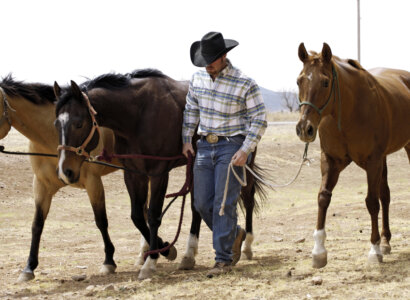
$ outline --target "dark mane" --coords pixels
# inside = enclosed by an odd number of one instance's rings
[[[55,102],[56,100],[52,86],[44,84],[38,83],[25,83],[21,81],[15,81],[10,73],[0,82],[0,87],[2,87],[7,95],[14,96],[18,97],[19,96],[24,98],[35,104],[41,105]]]
[[[127,75],[131,78],[140,78],[151,77],[155,77],[166,78],[167,76],[160,71],[156,69],[152,69],[148,68],[149,69],[141,69],[135,70]]]
[[[97,77],[91,80],[89,80],[81,84],[80,87],[81,89],[86,91],[94,88],[117,89],[121,89],[126,87],[129,86],[130,82],[129,77],[125,75],[120,74],[108,73],[109,74],[104,74]]]

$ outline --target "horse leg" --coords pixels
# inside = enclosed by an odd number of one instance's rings
[[[30,251],[26,267],[23,270],[19,275],[18,282],[25,282],[31,280],[35,278],[34,271],[38,265],[38,261],[39,247],[41,236],[44,226],[45,221],[47,217],[51,204],[52,196],[57,192],[58,188],[49,186],[47,186],[42,182],[34,174],[33,187],[35,202],[35,211],[34,218],[32,224],[32,237]]]
[[[366,205],[369,213],[371,217],[372,228],[371,239],[370,237],[371,244],[371,248],[368,255],[368,261],[371,263],[377,263],[382,262],[383,257],[380,248],[380,237],[378,225],[378,216],[380,208],[379,198],[380,194],[380,187],[382,179],[383,167],[383,160],[382,159],[378,160],[374,160],[366,162],[366,169],[368,185],[368,191],[366,199]]]
[[[327,265],[327,251],[324,245],[326,237],[325,226],[327,210],[330,204],[333,190],[337,183],[340,172],[351,162],[347,160],[343,161],[338,159],[335,159],[326,154],[322,150],[321,157],[321,167],[322,181],[318,197],[318,212],[316,228],[313,235],[315,242],[312,252],[312,266],[315,268],[321,268]]]
[[[194,193],[192,188],[191,195],[191,208],[192,216],[190,234],[188,238],[186,251],[177,269],[184,270],[192,270],[195,265],[195,256],[197,255],[198,251],[199,232],[200,232],[201,219],[200,215],[196,210],[194,206]]]
[[[105,196],[104,189],[101,177],[97,176],[88,176],[85,186],[93,209],[96,224],[101,233],[104,243],[105,259],[103,264],[100,270],[100,273],[106,275],[115,273],[116,267],[113,257],[115,251],[115,247],[111,241],[108,231],[108,223],[106,211],[105,200]]]
[[[246,212],[246,217],[245,215],[246,221],[246,236],[244,244],[244,248],[242,252],[248,260],[252,260],[253,256],[252,248],[252,244],[254,239],[253,230],[253,213],[255,205],[255,197],[254,199],[255,191],[255,187],[253,182],[254,178],[250,176],[251,174],[247,173],[248,182],[247,186],[242,188],[241,195]],[[249,181],[250,178],[252,178],[250,183]]]
[[[167,243],[163,243],[162,239],[158,236],[158,230],[161,223],[161,219],[160,218],[162,211],[163,204],[168,182],[168,173],[167,175],[151,178],[151,194],[150,203],[148,211],[148,221],[150,237],[149,238],[150,250],[155,250],[160,249],[168,245]],[[141,269],[138,278],[143,279],[151,277],[156,270],[156,266],[159,254],[151,254],[147,259]],[[177,254],[176,248],[173,245],[169,250],[165,251],[161,254],[170,260],[174,260],[176,258]]]
[[[381,243],[380,245],[382,254],[390,254],[391,250],[391,246],[390,246],[389,242],[391,238],[391,234],[389,226],[389,214],[390,194],[390,190],[388,185],[387,176],[387,169],[386,156],[383,161],[383,169],[380,188],[380,198],[382,206],[382,222]]]
[[[145,238],[141,234],[140,245],[140,251],[135,264],[136,266],[140,265],[142,266],[143,265],[145,261],[144,258],[145,252],[149,250],[149,245]],[[148,195],[147,200],[144,205],[144,218],[147,223],[148,216],[147,215],[148,211],[148,207],[147,203],[149,203],[149,196],[150,198],[149,191],[151,189],[148,189]]]

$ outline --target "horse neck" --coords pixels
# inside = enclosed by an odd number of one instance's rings
[[[138,115],[134,108],[136,107],[134,103],[131,108],[131,103],[126,104],[131,98],[124,93],[122,96],[122,92],[114,91],[108,91],[104,94],[100,93],[95,93],[92,89],[89,94],[90,103],[97,112],[96,119],[99,125],[105,127],[109,128],[113,130],[117,133],[124,131],[128,129],[127,123],[124,121],[133,119],[138,118]],[[119,101],[122,103],[119,105]]]
[[[368,84],[366,78],[361,75],[359,71],[355,72],[353,70],[349,70],[341,64],[334,63],[334,66],[337,73],[337,81],[334,88],[332,97],[333,105],[331,114],[336,121],[338,120],[340,114],[341,126],[346,128],[346,125],[359,119],[353,117],[359,110],[359,105],[362,105],[368,99],[358,99],[357,95],[359,95],[362,86]]]
[[[33,143],[44,149],[55,151],[58,144],[58,135],[53,123],[55,119],[55,106],[50,103],[38,105],[33,103],[22,97],[8,96],[8,100],[13,110],[9,110],[11,118],[11,123],[14,128],[29,139]]]

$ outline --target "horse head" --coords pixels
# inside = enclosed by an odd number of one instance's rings
[[[337,75],[332,62],[332,53],[328,44],[324,43],[321,54],[312,52],[312,56],[308,54],[303,43],[300,43],[298,51],[299,57],[303,64],[303,68],[297,79],[297,83],[299,88],[300,114],[300,118],[296,128],[296,132],[300,139],[305,142],[311,142],[315,140],[320,121],[326,115],[330,114],[332,110],[332,103],[331,98],[336,96],[333,94],[336,93],[335,88],[337,79]]]
[[[10,110],[13,110],[9,103],[8,103],[6,94],[4,90],[0,86],[0,95],[1,99],[0,108],[0,139],[2,139],[6,137],[11,128]]]
[[[76,183],[79,179],[81,166],[85,159],[89,158],[89,153],[97,147],[99,139],[99,132],[97,123],[94,116],[96,113],[92,107],[87,96],[74,81],[71,81],[71,86],[63,91],[55,81],[54,91],[58,100],[56,108],[56,116],[55,125],[58,131],[59,136],[58,157],[59,160],[57,168],[57,173],[59,177],[64,183],[69,184]]]

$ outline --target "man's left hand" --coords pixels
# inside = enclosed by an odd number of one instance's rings
[[[234,155],[232,158],[232,162],[234,166],[244,166],[246,163],[248,156],[244,151],[240,150],[238,150]]]

